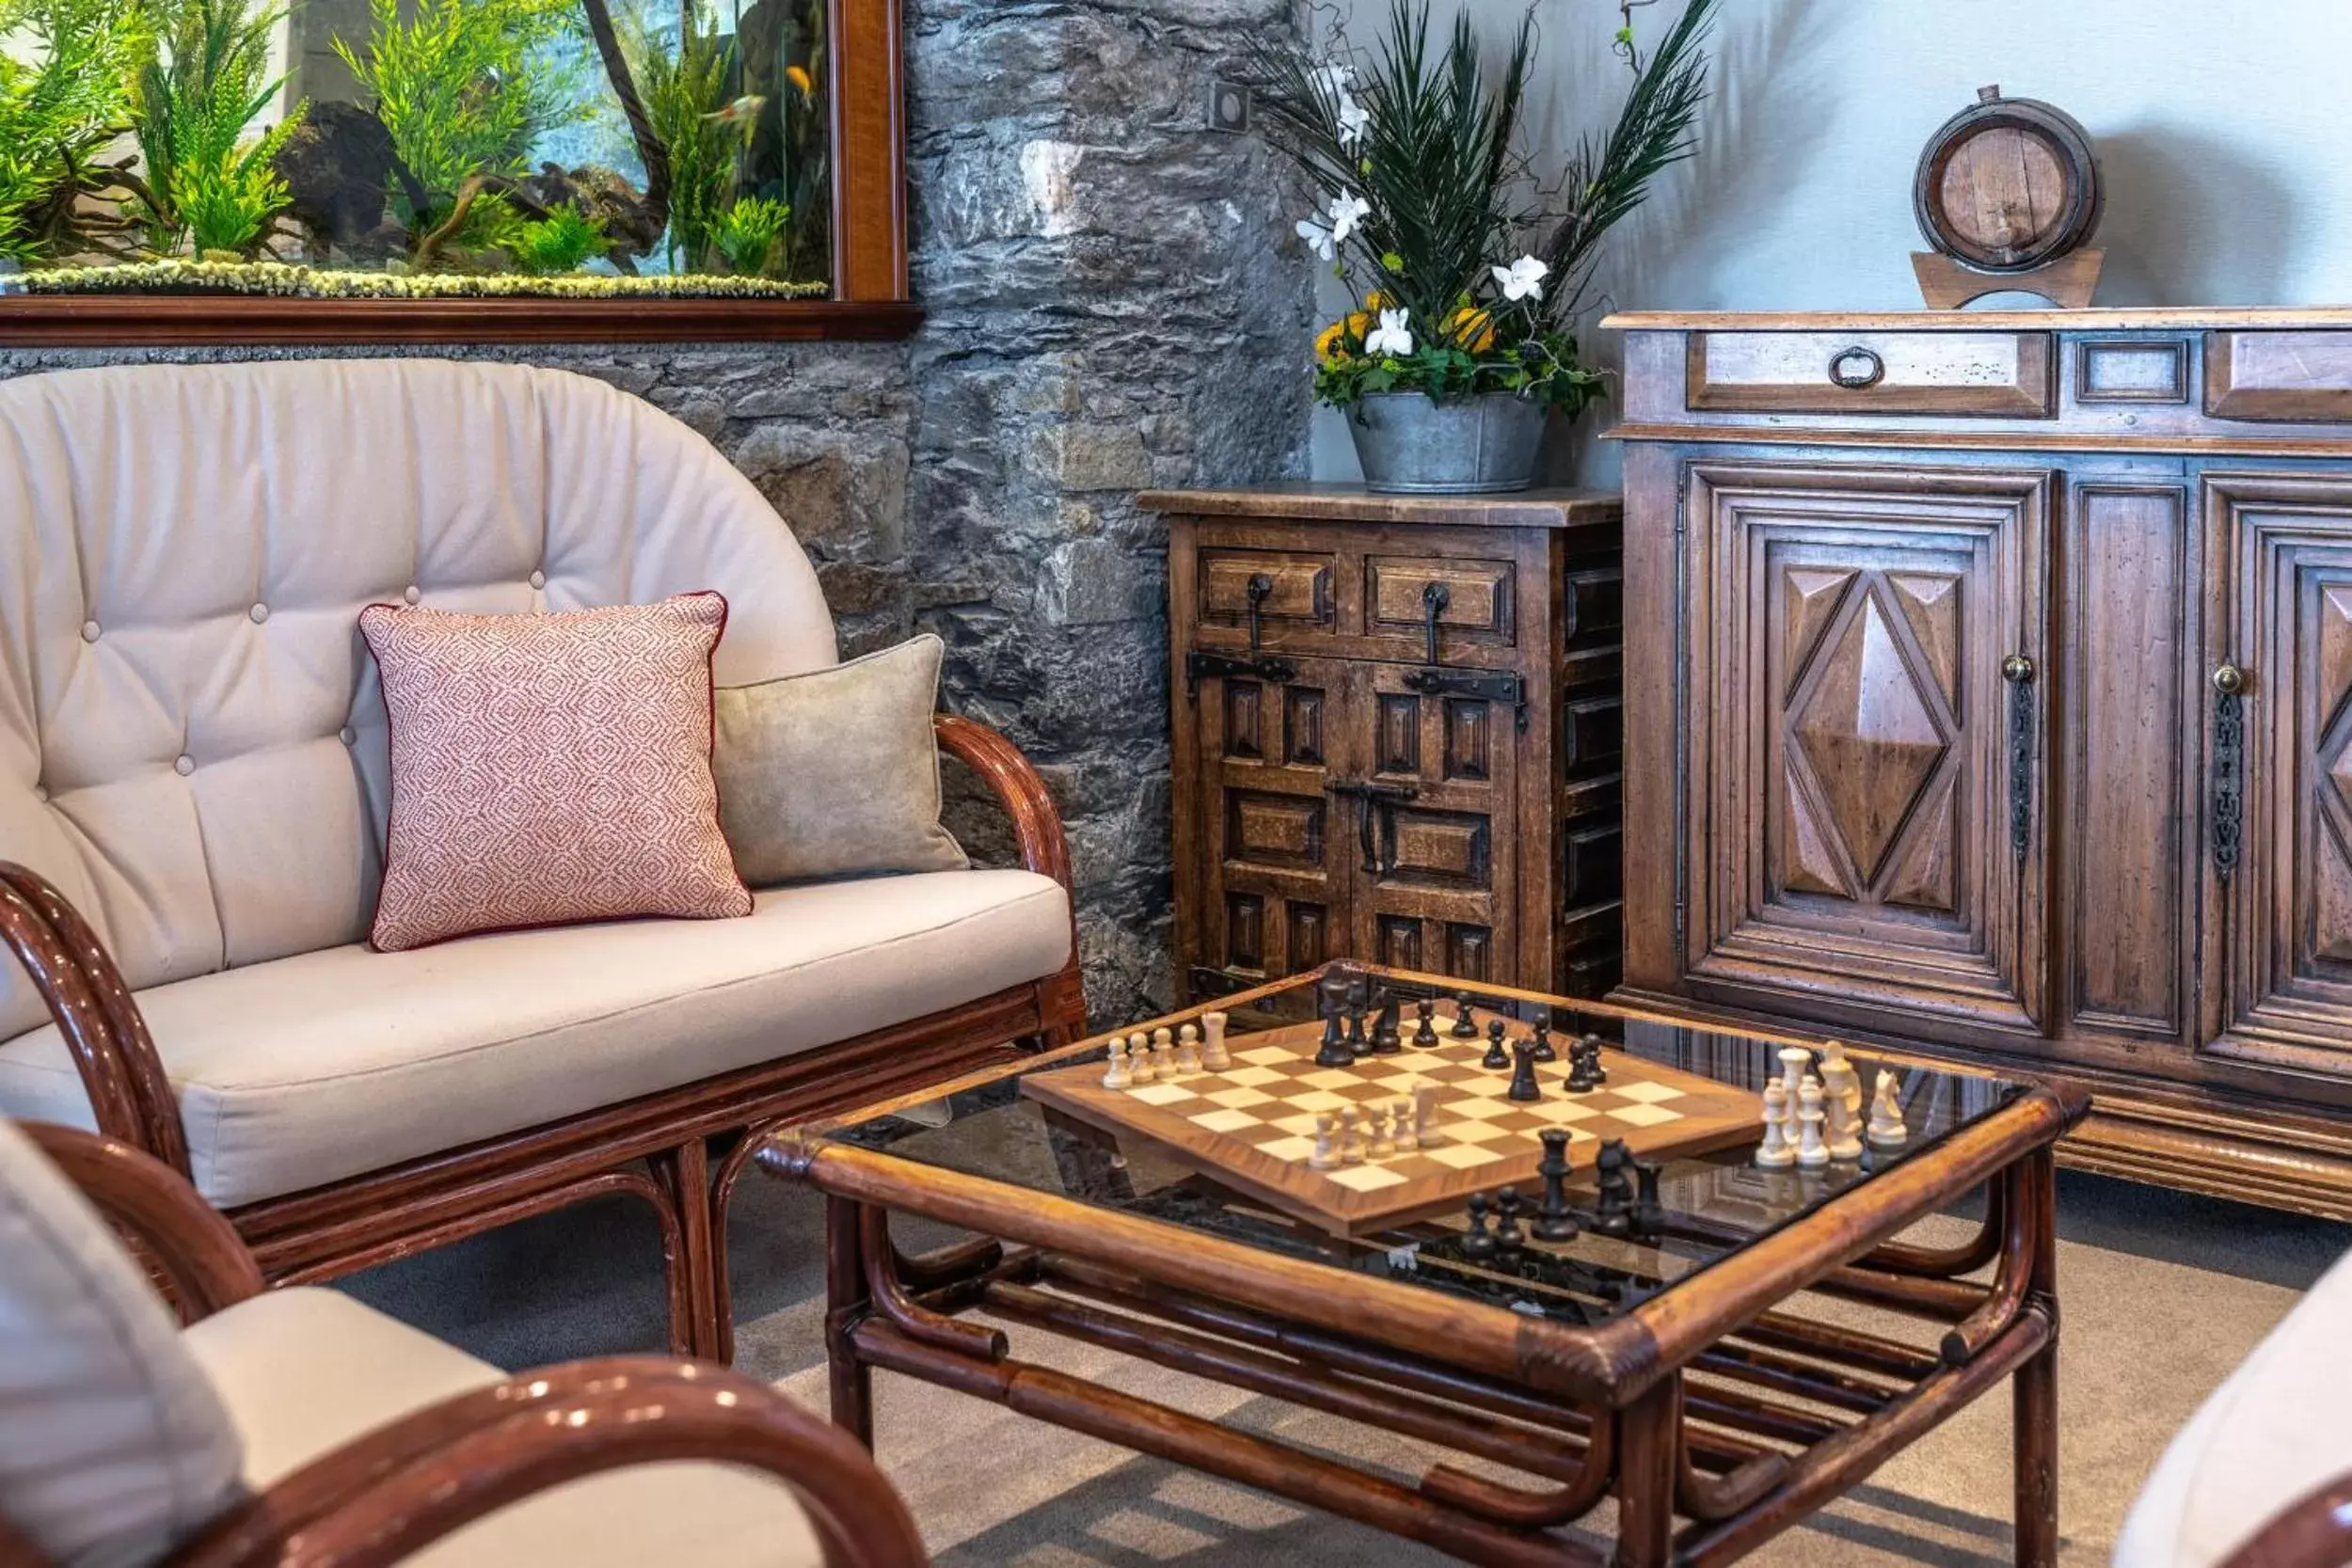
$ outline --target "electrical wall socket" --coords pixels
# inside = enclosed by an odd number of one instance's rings
[[[1220,79],[1212,79],[1207,97],[1207,125],[1212,130],[1233,134],[1246,133],[1250,127],[1251,93],[1246,86]]]

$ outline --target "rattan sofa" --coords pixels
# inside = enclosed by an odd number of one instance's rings
[[[524,367],[406,360],[106,369],[26,377],[0,388],[0,934],[24,968],[0,963],[0,1113],[103,1131],[161,1159],[230,1215],[273,1281],[316,1281],[604,1194],[633,1194],[660,1220],[675,1351],[724,1358],[730,1348],[724,1236],[727,1203],[755,1130],[934,1082],[1026,1041],[1069,1038],[1084,1018],[1063,830],[1039,776],[1006,739],[977,724],[943,715],[941,747],[971,766],[1010,815],[1024,869],[975,869],[758,890],[748,920],[644,921],[487,935],[396,955],[366,948],[389,791],[383,703],[355,623],[370,601],[511,612],[633,602],[717,587],[732,608],[713,673],[725,686],[832,666],[836,638],[814,569],[774,508],[701,437],[644,402],[586,377]]]

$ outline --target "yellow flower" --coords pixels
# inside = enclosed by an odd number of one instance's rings
[[[789,65],[785,71],[786,79],[806,99],[813,98],[814,90],[813,81],[808,71],[799,65]]]
[[[1315,352],[1319,360],[1327,363],[1340,356],[1349,341],[1360,342],[1372,325],[1372,317],[1358,311],[1331,324],[1319,334],[1315,341]]]
[[[1366,296],[1363,307],[1367,312],[1375,312],[1395,303],[1382,291],[1375,290]]]
[[[1472,309],[1462,309],[1455,311],[1446,322],[1446,332],[1454,344],[1475,354],[1484,353],[1492,348],[1496,336],[1491,315],[1487,311]]]

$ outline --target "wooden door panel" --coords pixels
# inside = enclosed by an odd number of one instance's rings
[[[2231,929],[2227,1032],[2208,1048],[2218,1055],[2352,1079],[2352,479],[2214,476],[2205,483],[2208,514],[2230,543],[2236,597],[2228,643],[2211,650],[2214,663],[2233,662],[2251,675],[2242,702],[2244,818],[2236,864],[2224,878],[2209,848],[2204,858],[2222,889]],[[2207,684],[2205,703],[2217,719],[2222,698]],[[2226,767],[2227,749],[2217,747],[2214,767]]]
[[[1512,705],[1485,697],[1411,689],[1412,667],[1371,663],[1352,669],[1347,712],[1363,715],[1364,783],[1373,792],[1343,804],[1357,833],[1353,935],[1359,951],[1382,962],[1494,984],[1517,984],[1518,964],[1496,933],[1508,928],[1517,899],[1516,845],[1512,840],[1518,786],[1517,712]]]
[[[1805,465],[1759,465],[1695,470],[1687,518],[1698,534],[1690,620],[1696,727],[1691,751],[1692,924],[1686,939],[1691,972],[1755,984],[1828,990],[1893,1006],[2028,1027],[2039,1011],[2039,804],[2043,774],[2033,742],[2042,702],[2030,687],[2022,721],[2014,719],[2001,664],[2012,653],[2039,661],[2040,562],[2047,526],[2048,476],[2010,470],[1915,470],[1895,484],[1885,473]],[[2023,772],[2011,764],[2011,726],[2023,722]],[[2011,802],[2025,810],[2023,842],[2012,832]]]

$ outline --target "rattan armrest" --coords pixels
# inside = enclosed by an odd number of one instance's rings
[[[200,1196],[187,1180],[149,1154],[119,1139],[48,1123],[28,1122],[22,1125],[36,1146],[160,1269],[190,1322],[262,1292],[265,1281],[254,1258],[229,1221]]]

